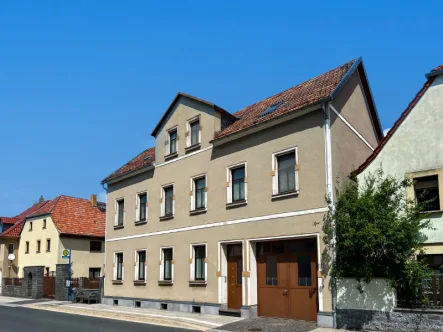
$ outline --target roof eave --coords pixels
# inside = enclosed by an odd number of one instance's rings
[[[330,101],[330,97],[328,97],[314,104],[282,114],[278,116],[263,122],[258,123],[238,131],[210,141],[214,146],[218,146],[227,143],[231,141],[251,134],[274,126],[279,124],[290,119],[295,118],[310,112],[320,109],[326,102]]]
[[[155,167],[154,163],[152,163],[148,165],[136,170],[128,172],[116,177],[109,179],[106,178],[103,180],[101,182],[102,185],[106,184],[110,185],[109,184],[115,183],[134,176],[145,172],[151,170],[155,168]]]

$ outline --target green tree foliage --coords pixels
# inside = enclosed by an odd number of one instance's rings
[[[424,207],[407,198],[406,189],[413,184],[410,180],[398,180],[390,176],[385,177],[381,169],[374,174],[367,176],[361,185],[355,178],[341,190],[337,191],[335,206],[330,205],[330,210],[325,217],[323,226],[325,249],[323,253],[323,262],[332,262],[332,249],[334,232],[333,224],[336,228],[336,262],[328,272],[337,278],[351,277],[368,283],[374,278],[385,278],[391,281],[393,288],[401,285],[416,289],[425,277],[429,276],[429,271],[424,262],[417,261],[416,255],[423,251],[423,243],[427,238],[422,232],[426,229],[431,229],[431,222],[423,212]]]

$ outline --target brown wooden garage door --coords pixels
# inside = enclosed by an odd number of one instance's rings
[[[317,258],[316,239],[298,240],[257,243],[258,267],[258,312],[259,316],[287,318],[310,321],[316,321],[318,309],[317,268]]]

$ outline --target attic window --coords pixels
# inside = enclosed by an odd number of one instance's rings
[[[268,107],[259,117],[260,118],[261,118],[270,114],[274,112],[283,102],[279,102],[277,103],[276,103]]]
[[[147,156],[143,159],[146,161],[151,159],[153,157],[151,156]]]

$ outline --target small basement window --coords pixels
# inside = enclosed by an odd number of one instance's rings
[[[118,300],[114,299],[113,301],[113,305],[118,306]]]
[[[168,304],[166,303],[161,303],[161,310],[167,310],[168,308]]]
[[[141,301],[135,301],[134,304],[135,307],[137,308],[141,308]]]
[[[199,313],[200,315],[201,311],[201,307],[199,306],[192,306],[192,313]]]

